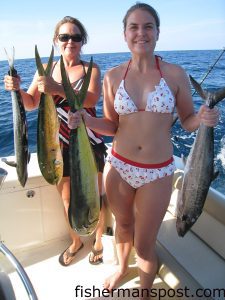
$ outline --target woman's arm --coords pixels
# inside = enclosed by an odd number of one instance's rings
[[[7,75],[4,78],[5,89],[8,91],[20,91],[21,95],[23,99],[24,106],[26,110],[31,110],[35,109],[38,105],[40,96],[37,90],[36,78],[37,76],[36,73],[30,87],[27,92],[23,91],[20,87],[21,79],[18,75],[18,77],[14,77]]]
[[[103,92],[104,98],[103,105],[104,117],[102,118],[96,118],[91,116],[87,114],[85,110],[81,110],[75,113],[69,113],[68,124],[69,127],[73,129],[79,126],[81,120],[81,116],[82,116],[84,120],[87,127],[99,133],[100,134],[108,136],[114,136],[117,130],[118,126],[118,116],[114,109],[113,105],[114,101],[114,95],[112,85],[112,80],[110,76],[110,70],[105,76],[103,82]]]
[[[6,90],[10,91],[15,90],[19,90],[23,99],[23,101],[25,109],[29,111],[34,109],[38,107],[41,93],[48,93],[52,95],[56,94],[64,96],[64,92],[63,87],[56,82],[52,77],[48,76],[39,76],[37,72],[36,72],[30,86],[26,92],[20,88],[20,85],[21,81],[20,77],[14,77],[6,75],[4,78],[5,88]],[[46,66],[45,64],[44,67]]]

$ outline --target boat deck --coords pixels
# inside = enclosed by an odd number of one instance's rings
[[[135,251],[132,251],[129,262],[129,273],[124,279],[119,287],[119,290],[111,296],[105,291],[103,291],[103,284],[105,279],[116,271],[117,267],[117,260],[114,237],[113,236],[103,235],[104,258],[104,263],[96,266],[89,263],[88,258],[90,252],[94,237],[83,237],[84,247],[77,255],[71,266],[63,267],[58,263],[58,257],[69,245],[69,239],[66,238],[49,242],[40,247],[31,248],[29,251],[21,251],[16,254],[17,258],[24,267],[30,279],[37,294],[38,300],[59,300],[63,299],[67,300],[82,299],[103,299],[104,295],[109,299],[138,299],[137,292],[140,285],[137,269]],[[224,299],[224,297],[195,297],[196,290],[204,287],[211,291],[215,288],[222,289],[225,285],[225,261],[215,252],[203,242],[193,232],[188,232],[185,239],[178,238],[174,229],[175,223],[175,219],[169,211],[165,217],[159,232],[157,243],[157,249],[160,265],[158,274],[154,282],[153,289],[157,289],[156,292],[158,294],[150,299],[191,299]],[[28,299],[26,292],[20,280],[18,275],[6,261],[1,259],[1,265],[8,273],[14,289],[17,300],[24,300]],[[188,290],[185,298],[185,288],[189,289]],[[181,298],[179,293],[183,293],[183,297]]]
[[[118,291],[111,296],[105,291],[103,291],[103,285],[105,278],[114,273],[118,267],[113,238],[114,237],[103,235],[104,257],[104,263],[96,266],[89,263],[88,259],[93,239],[91,238],[83,238],[84,248],[77,254],[75,259],[71,265],[67,267],[62,267],[58,262],[59,255],[69,244],[69,240],[54,241],[45,245],[46,246],[36,248],[29,252],[23,251],[16,256],[24,267],[30,279],[37,294],[38,300],[59,300],[63,299],[67,300],[82,299],[103,299],[104,295],[109,299],[138,299],[137,294],[137,289],[139,286],[139,282],[134,251],[131,253],[129,265],[129,273],[124,279]],[[20,280],[18,275],[15,271],[8,269],[10,279],[14,289],[17,300],[23,300],[28,299],[26,292]],[[154,288],[168,290],[170,287],[157,276],[154,282]],[[4,261],[5,270],[10,267]]]
[[[77,255],[73,263],[67,267],[62,267],[58,262],[59,255],[68,247],[70,242],[64,217],[62,202],[54,186],[47,185],[41,176],[37,166],[36,156],[32,156],[28,182],[24,190],[18,184],[15,172],[8,168],[9,174],[0,192],[0,238],[13,253],[25,269],[37,294],[38,300],[64,300],[87,299],[138,299],[137,290],[140,285],[137,269],[135,251],[131,253],[129,264],[130,271],[121,284],[120,289],[111,297],[103,292],[103,284],[105,279],[117,270],[117,260],[114,237],[107,235],[103,235],[103,243],[104,251],[103,255],[104,263],[96,266],[89,263],[88,258],[95,235],[88,237],[83,237],[84,247]],[[150,299],[160,299],[164,300],[175,299],[212,299],[221,300],[225,298],[225,196],[210,189],[205,205],[204,211],[197,222],[183,238],[178,237],[176,230],[174,211],[183,172],[178,170],[174,177],[174,188],[169,207],[160,229],[157,240],[157,252],[159,259],[159,270],[153,286],[158,294]],[[0,271],[4,271],[8,274],[13,286],[16,296],[16,300],[24,300],[29,299],[18,275],[3,255],[0,252]],[[198,288],[209,290],[211,297],[196,297],[195,294]],[[108,217],[106,226],[113,227],[113,218]],[[189,288],[188,292],[185,297],[185,288]],[[211,293],[218,290],[215,296]]]

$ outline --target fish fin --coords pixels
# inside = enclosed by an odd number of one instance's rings
[[[46,68],[45,71],[46,76],[49,76],[52,69],[54,54],[54,48],[52,45],[52,48],[48,63]]]
[[[28,157],[27,162],[29,163],[30,162],[31,154],[28,150]]]
[[[90,81],[92,71],[93,63],[93,59],[92,56],[89,64],[88,70],[85,77],[82,87],[78,94],[80,99],[80,102],[83,108],[83,103],[86,97],[86,96],[88,89]]]
[[[12,167],[17,167],[17,163],[13,161],[9,161],[5,160],[3,161],[8,165]]]
[[[221,89],[220,89],[214,93],[213,98],[213,102],[215,106],[218,102],[219,102],[225,98],[225,87]]]
[[[62,161],[55,159],[53,163],[55,164],[53,165],[61,165],[62,163]]]
[[[61,142],[60,146],[61,152],[63,155],[63,144]]]
[[[219,171],[215,171],[212,177],[212,181],[213,181],[218,177],[219,173]]]
[[[67,99],[70,107],[73,112],[76,110],[74,109],[79,109],[80,105],[78,96],[76,95],[74,90],[71,85],[69,80],[68,75],[65,69],[65,66],[63,61],[63,57],[61,55],[60,62],[60,67],[61,71],[62,83],[65,93]]]
[[[207,94],[202,88],[200,84],[190,75],[189,74],[190,80],[194,88],[201,97],[202,99],[206,100],[207,98]]]
[[[86,97],[87,92],[90,81],[93,64],[93,60],[92,56],[89,65],[88,70],[84,79],[84,81],[80,91],[76,94],[73,89],[71,85],[67,74],[65,68],[62,56],[61,57],[60,62],[62,81],[65,93],[71,109],[72,109],[73,112],[75,109],[80,109],[83,107],[83,103]]]
[[[35,56],[36,64],[38,71],[39,76],[45,76],[45,71],[43,66],[41,60],[37,47],[37,45],[35,45]]]
[[[10,57],[6,49],[4,48],[6,56],[8,61],[9,67],[8,75],[15,77],[18,77],[17,72],[17,71],[14,67],[15,53],[15,49],[13,46],[12,51],[12,56]]]
[[[184,166],[185,166],[187,161],[187,157],[185,157],[182,153],[181,155],[181,159]]]
[[[11,71],[14,67],[14,63],[15,53],[15,49],[13,46],[12,52],[12,56],[10,57],[6,49],[4,48],[5,53],[9,64],[10,69]],[[10,74],[11,76],[13,75],[11,74]]]
[[[219,102],[224,99],[225,99],[225,87],[222,88],[216,91],[217,92],[204,91],[199,83],[190,75],[189,74],[190,80],[193,86],[197,92],[201,97],[202,99],[207,100],[209,107],[212,108]]]

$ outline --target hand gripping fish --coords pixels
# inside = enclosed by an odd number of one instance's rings
[[[80,125],[77,129],[71,129],[69,143],[70,167],[70,202],[68,214],[71,227],[80,235],[89,235],[95,230],[99,217],[100,207],[100,203],[98,187],[98,174],[97,167],[84,122],[82,121]],[[76,94],[71,85],[65,69],[63,59],[61,56],[60,67],[61,65],[62,84],[72,112],[81,109],[86,96],[90,80],[92,68],[92,57],[91,59],[88,70],[83,83],[81,90]]]
[[[22,187],[24,187],[28,178],[27,165],[30,159],[30,155],[28,147],[28,129],[26,117],[26,113],[24,108],[23,101],[20,91],[11,91],[13,117],[14,144],[14,147],[16,162],[8,161],[6,159],[2,159],[5,163],[16,168],[18,179]],[[8,60],[9,66],[9,75],[15,77],[17,76],[17,72],[14,65],[15,50],[13,46],[13,54],[11,59],[5,49]]]
[[[58,184],[62,178],[63,172],[63,162],[59,139],[59,121],[55,105],[51,95],[47,94],[41,93],[39,106],[38,111],[37,141],[37,153],[39,166],[42,174],[46,181],[50,184]],[[53,47],[51,53],[46,69],[44,70],[37,48],[35,45],[35,58],[39,76],[47,76],[51,73],[54,52]]]
[[[176,227],[178,235],[183,237],[186,233],[198,219],[202,212],[203,208],[211,182],[219,175],[214,173],[214,127],[208,127],[204,124],[200,124],[195,140],[188,156],[184,170],[184,174],[181,191],[179,191],[177,207],[177,214]],[[194,88],[205,101],[209,108],[213,108],[217,103],[225,98],[225,87],[213,93],[202,89],[200,85],[190,76],[191,81]]]

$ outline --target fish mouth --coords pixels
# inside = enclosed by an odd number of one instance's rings
[[[95,219],[93,222],[85,225],[79,226],[81,227],[77,226],[75,228],[76,231],[79,235],[84,236],[88,236],[92,234],[94,229],[95,229],[98,222],[98,219]]]
[[[183,237],[184,237],[187,232],[188,232],[191,227],[192,227],[193,223],[188,220],[189,219],[184,220],[178,217],[176,223],[176,227],[178,235],[178,236]]]

